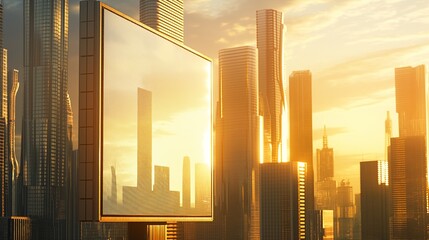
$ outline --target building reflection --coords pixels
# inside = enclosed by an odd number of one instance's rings
[[[117,191],[116,171],[114,167],[111,168],[111,197],[104,200],[104,212],[108,214],[119,215],[127,215],[132,212],[135,215],[182,215],[186,214],[197,215],[203,215],[211,211],[211,178],[210,169],[205,163],[196,163],[194,171],[195,171],[194,194],[195,201],[192,205],[191,184],[191,159],[188,155],[183,158],[182,180],[182,192],[178,191],[172,191],[170,185],[170,167],[164,166],[152,165],[152,92],[138,87],[138,102],[137,127],[138,135],[137,139],[138,143],[137,177],[137,186],[122,186],[122,203],[120,203],[116,195]],[[182,204],[181,201],[181,192],[182,194]],[[154,181],[152,182],[152,173]]]

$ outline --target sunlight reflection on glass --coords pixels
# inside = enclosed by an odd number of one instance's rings
[[[130,21],[104,9],[104,43],[103,148],[103,183],[102,190],[103,201],[102,209],[103,215],[121,216],[211,216],[211,128],[211,91],[212,65],[211,61],[165,39]],[[190,206],[183,207],[183,190],[182,178],[190,178],[191,188],[186,198],[191,200]],[[183,158],[189,155],[190,165],[190,173],[183,174]]]

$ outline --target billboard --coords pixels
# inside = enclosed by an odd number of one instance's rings
[[[100,2],[99,25],[94,28],[99,30],[100,50],[99,65],[100,87],[98,116],[99,121],[98,141],[99,157],[98,173],[99,177],[98,196],[100,221],[147,221],[151,222],[177,220],[211,220],[213,211],[212,148],[212,60],[156,31],[105,5]]]

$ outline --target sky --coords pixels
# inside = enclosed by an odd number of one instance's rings
[[[312,71],[313,91],[313,126],[314,152],[322,146],[321,138],[323,126],[327,127],[329,146],[334,149],[335,172],[335,180],[349,179],[354,188],[355,193],[359,192],[359,161],[380,160],[384,158],[384,121],[386,117],[386,111],[390,111],[393,121],[393,136],[397,136],[397,119],[395,110],[394,67],[413,66],[427,63],[429,52],[429,19],[427,15],[429,7],[426,0],[277,0],[185,0],[185,43],[193,48],[217,61],[218,51],[224,48],[247,45],[256,45],[256,10],[270,8],[283,11],[286,30],[284,44],[284,83],[287,91],[287,78],[293,70],[308,70]],[[5,46],[9,51],[9,66],[22,70],[22,0],[4,0],[5,10],[4,30]],[[70,0],[70,28],[69,88],[73,109],[77,109],[78,55],[78,0]],[[105,0],[106,3],[130,16],[138,18],[138,0]],[[77,118],[75,117],[75,134],[77,131]],[[19,97],[22,97],[22,86]],[[215,82],[217,76],[215,67]]]

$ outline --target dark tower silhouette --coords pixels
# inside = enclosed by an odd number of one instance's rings
[[[390,239],[389,230],[389,213],[390,207],[388,175],[388,167],[386,161],[369,161],[369,162],[360,162],[360,177],[361,192],[360,196],[361,200],[361,235],[362,239],[386,240]]]
[[[301,162],[287,162],[285,163],[264,163],[260,165],[261,177],[261,240],[294,239],[308,239],[305,220],[306,216],[305,194],[306,188],[306,164]]]

